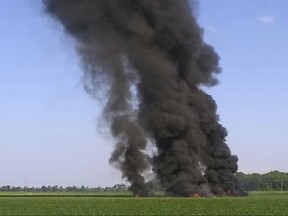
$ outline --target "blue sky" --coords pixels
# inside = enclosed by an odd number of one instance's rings
[[[26,181],[29,186],[54,185],[74,185],[103,186],[121,183],[121,174],[110,166],[108,162],[113,143],[107,134],[96,127],[102,105],[88,97],[82,87],[81,80],[82,72],[80,64],[73,48],[72,41],[63,35],[62,29],[43,14],[41,0],[0,0],[0,24],[1,28],[0,41],[0,156],[0,185],[24,185]],[[205,28],[205,41],[214,46],[221,58],[222,74],[219,75],[220,85],[207,90],[217,102],[221,122],[229,131],[227,141],[233,153],[239,156],[239,171],[248,172],[264,172],[272,170],[288,171],[287,163],[288,117],[287,111],[288,75],[288,16],[287,11],[288,1],[284,0],[203,0],[200,1],[198,17],[200,25]]]

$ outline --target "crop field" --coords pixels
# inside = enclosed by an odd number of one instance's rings
[[[165,197],[143,198],[128,197],[126,196],[120,197],[88,195],[88,194],[79,195],[75,194],[28,194],[23,195],[15,194],[0,194],[0,215],[77,215],[152,215],[158,216],[163,215],[223,215],[269,215],[277,216],[288,215],[288,193],[252,193],[247,197],[229,197],[197,198],[173,198]]]

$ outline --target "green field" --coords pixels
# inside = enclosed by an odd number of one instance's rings
[[[157,216],[162,215],[271,215],[275,216],[288,215],[288,193],[273,192],[275,193],[252,193],[247,197],[233,197],[193,198],[172,198],[165,197],[143,198],[138,198],[123,196],[114,197],[107,195],[107,196],[96,194],[52,194],[14,194],[8,193],[4,194],[0,194],[0,215],[89,215],[153,215]]]

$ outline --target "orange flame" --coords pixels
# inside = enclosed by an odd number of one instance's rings
[[[194,198],[200,198],[202,196],[200,195],[201,194],[195,193],[191,196]]]

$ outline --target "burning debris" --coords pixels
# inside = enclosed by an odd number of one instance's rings
[[[167,195],[180,196],[188,196],[192,194],[215,195],[225,195],[229,194],[240,195],[245,194],[234,175],[237,170],[237,156],[233,155],[225,142],[227,131],[219,122],[219,118],[216,112],[217,106],[212,97],[201,90],[200,85],[212,86],[217,84],[217,79],[213,76],[221,71],[218,65],[219,57],[212,47],[203,41],[203,31],[199,26],[193,13],[195,2],[189,5],[187,0],[44,0],[47,11],[64,26],[66,33],[76,39],[77,50],[85,68],[85,88],[92,94],[98,91],[102,87],[108,88],[106,106],[103,114],[110,124],[111,134],[117,141],[110,160],[111,164],[117,164],[123,175],[131,184],[131,189],[135,196],[149,196],[152,188],[147,186],[143,173],[152,167],[157,179],[165,189]],[[157,153],[151,157],[146,153],[147,143],[152,143],[157,149]],[[136,92],[137,99],[132,100]]]

